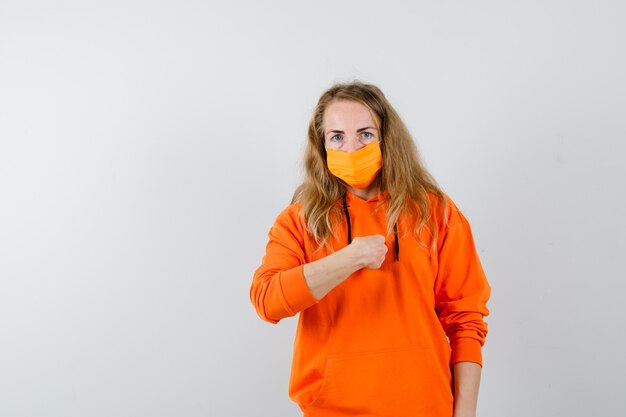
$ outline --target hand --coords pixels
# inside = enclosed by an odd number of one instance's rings
[[[370,235],[372,236],[356,237],[354,238],[349,246],[359,258],[360,264],[369,269],[379,269],[384,261],[388,249],[386,245],[384,236],[380,235]]]

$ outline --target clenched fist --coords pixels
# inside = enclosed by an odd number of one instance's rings
[[[380,235],[370,235],[372,236],[356,237],[354,238],[349,246],[350,248],[358,258],[361,265],[370,269],[379,269],[385,258],[388,249],[386,245],[384,236]]]

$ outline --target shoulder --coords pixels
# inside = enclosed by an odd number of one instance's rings
[[[291,204],[286,207],[278,214],[272,227],[272,233],[297,235],[302,236],[305,228],[305,223],[302,214],[302,203],[297,202]]]
[[[427,195],[429,203],[429,207],[431,211],[430,215],[441,231],[445,231],[449,228],[454,227],[467,221],[460,209],[453,199],[448,195],[444,193],[444,197],[442,198],[436,194],[428,191]]]
[[[276,219],[285,221],[290,220],[296,220],[300,218],[302,214],[302,203],[300,202],[289,204],[289,205],[282,210],[278,215]]]

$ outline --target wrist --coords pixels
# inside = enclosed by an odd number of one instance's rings
[[[346,266],[353,272],[363,268],[366,266],[366,263],[362,256],[362,254],[357,251],[355,246],[350,244],[339,251],[344,258]]]

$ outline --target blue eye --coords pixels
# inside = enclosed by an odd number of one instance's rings
[[[373,134],[369,132],[363,132],[362,134],[365,139],[371,139],[373,136]]]
[[[331,137],[330,140],[331,141],[337,141],[341,139],[340,135],[335,135]]]

